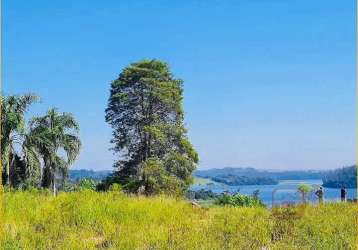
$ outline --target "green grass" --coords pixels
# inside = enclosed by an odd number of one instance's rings
[[[47,193],[34,191],[32,192],[16,192],[4,194],[4,219],[2,220],[3,232],[0,236],[0,249],[184,249],[326,249],[355,249],[356,226],[355,221],[356,207],[351,204],[332,203],[319,206],[309,206],[302,208],[281,209],[274,212],[264,208],[250,208],[216,207],[205,209],[193,207],[186,201],[165,197],[129,197],[117,192],[97,193],[87,191],[61,194],[56,198]]]

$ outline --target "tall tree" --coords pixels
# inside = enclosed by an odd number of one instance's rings
[[[25,114],[31,104],[32,104],[40,99],[36,95],[30,94],[24,94],[26,95],[18,96],[14,95],[1,97],[1,159],[4,170],[3,173],[3,178],[6,185],[12,185],[11,181],[11,177],[16,175],[12,171],[15,164],[15,160],[20,160],[15,158],[17,154],[15,149],[16,149],[15,143],[21,144],[24,138],[25,132]]]
[[[136,191],[142,191],[147,194],[153,194],[162,192],[175,193],[181,192],[187,188],[192,181],[191,172],[195,170],[198,159],[198,155],[192,146],[187,136],[187,132],[184,126],[184,114],[182,105],[183,95],[182,80],[174,78],[167,64],[158,60],[144,60],[131,64],[122,71],[118,78],[112,82],[109,101],[106,111],[106,121],[113,127],[113,137],[111,141],[114,145],[113,150],[118,153],[119,158],[114,165],[116,169],[115,175],[121,183],[126,185]]]
[[[67,176],[67,172],[69,167],[78,156],[81,144],[78,134],[79,130],[79,126],[77,122],[70,113],[60,113],[55,109],[51,109],[43,116],[33,118],[30,122],[30,131],[26,143],[28,143],[28,148],[33,150],[33,154],[29,149],[29,156],[40,156],[42,159],[44,164],[42,180],[42,186],[46,188],[52,187],[54,194],[56,191],[55,175],[58,171],[62,172],[63,176]],[[61,155],[61,151],[65,153],[67,156]]]

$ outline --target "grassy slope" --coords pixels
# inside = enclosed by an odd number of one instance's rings
[[[300,214],[301,218],[296,219],[288,213],[284,213],[274,216],[269,210],[260,208],[235,208],[231,207],[203,209],[193,207],[184,201],[161,197],[148,198],[140,197],[127,197],[117,192],[101,193],[84,192],[60,194],[56,199],[46,194],[35,192],[5,193],[5,218],[3,222],[5,233],[0,236],[0,249],[260,249],[265,246],[271,249],[353,249],[355,244],[356,228],[355,220],[356,208],[353,204],[326,204],[319,207],[309,206]]]

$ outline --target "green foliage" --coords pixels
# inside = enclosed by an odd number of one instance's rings
[[[81,190],[89,190],[96,191],[97,182],[95,180],[89,179],[81,179],[79,183],[78,184],[78,189]]]
[[[225,193],[217,197],[216,202],[217,205],[226,205],[235,206],[254,207],[263,207],[265,206],[262,202],[257,196],[253,196],[243,195],[239,193],[232,195]]]
[[[305,193],[306,194],[310,192],[312,188],[310,188],[312,187],[306,184],[301,184],[298,186],[298,190],[302,193]]]
[[[25,114],[31,104],[38,101],[38,96],[31,94],[19,96],[2,96],[1,117],[1,159],[3,168],[2,177],[4,184],[10,187],[14,187],[22,190],[38,186],[42,180],[43,187],[48,188],[53,181],[54,177],[56,171],[61,171],[66,178],[68,168],[78,156],[80,145],[80,141],[77,134],[79,127],[72,115],[67,113],[59,113],[54,109],[50,109],[46,115],[32,118],[27,127],[26,125]],[[61,150],[66,153],[66,157],[61,156],[57,153]],[[41,172],[41,162],[43,162],[44,168]]]
[[[210,190],[201,189],[196,191],[190,190],[189,189],[186,193],[186,197],[189,199],[204,200],[209,200],[214,199],[219,195],[215,194],[212,190]]]
[[[309,185],[305,184],[300,184],[297,189],[298,189],[299,193],[301,194],[302,202],[305,203],[306,203],[306,199],[308,194],[312,189],[313,188]]]
[[[109,188],[109,191],[116,192],[121,192],[122,190],[122,186],[117,183],[113,183]]]
[[[113,137],[114,151],[119,154],[119,160],[114,164],[117,169],[114,177],[125,187],[130,187],[127,191],[149,194],[167,193],[172,194],[182,193],[192,182],[191,173],[195,170],[198,156],[186,135],[187,131],[184,127],[184,114],[182,106],[183,93],[182,80],[174,78],[166,63],[156,60],[144,60],[131,64],[122,71],[118,78],[112,82],[110,96],[106,113],[106,121],[113,127]]]
[[[279,208],[272,211],[261,207],[238,207],[230,206],[202,209],[192,206],[186,201],[161,196],[151,197],[118,195],[118,192],[90,192],[86,191],[66,193],[61,193],[56,197],[43,191],[36,190],[32,191],[4,193],[4,202],[5,210],[1,221],[4,229],[0,236],[0,249],[129,249],[246,249],[315,249],[319,250],[334,249],[355,249],[356,239],[356,205],[347,203],[326,203],[319,206],[310,206]]]
[[[14,95],[8,96],[1,96],[1,132],[0,136],[1,146],[1,160],[3,169],[1,169],[1,177],[4,184],[11,186],[16,186],[20,180],[26,176],[28,178],[32,177],[29,172],[25,172],[23,168],[19,177],[16,171],[16,167],[20,167],[20,158],[23,157],[26,161],[31,161],[31,151],[23,142],[26,137],[26,127],[25,114],[29,107],[39,99],[36,95],[30,94],[26,94],[21,96]],[[39,162],[30,162],[37,168],[39,168]],[[20,146],[22,152],[15,149]]]
[[[80,140],[78,136],[79,126],[71,113],[60,113],[55,109],[51,109],[43,116],[35,117],[30,121],[29,144],[32,144],[39,158],[43,160],[44,164],[42,184],[43,188],[53,188],[55,191],[55,172],[61,172],[63,176],[67,176],[68,167],[72,164],[77,157],[81,146]],[[64,157],[58,153],[61,150],[65,151],[66,157]]]
[[[168,171],[165,170],[165,167],[162,162],[158,159],[148,159],[144,164],[143,171],[143,175],[145,179],[146,187],[146,192],[152,194],[163,194],[178,195],[182,195],[182,190],[185,188],[178,178],[170,175]]]

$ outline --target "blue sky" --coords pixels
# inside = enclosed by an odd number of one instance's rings
[[[44,113],[51,105],[62,111],[71,111],[80,122],[83,148],[74,168],[111,169],[114,157],[110,150],[111,128],[104,122],[104,112],[109,94],[110,82],[115,79],[124,67],[130,63],[145,58],[155,58],[167,61],[175,75],[184,80],[186,123],[190,137],[200,156],[200,168],[232,166],[249,166],[265,169],[320,169],[340,167],[355,162],[355,0],[337,1],[286,1],[282,0],[260,1],[123,1],[76,0],[49,1],[3,0],[3,90],[6,94],[37,93],[42,97],[42,102],[31,109],[31,115]]]

